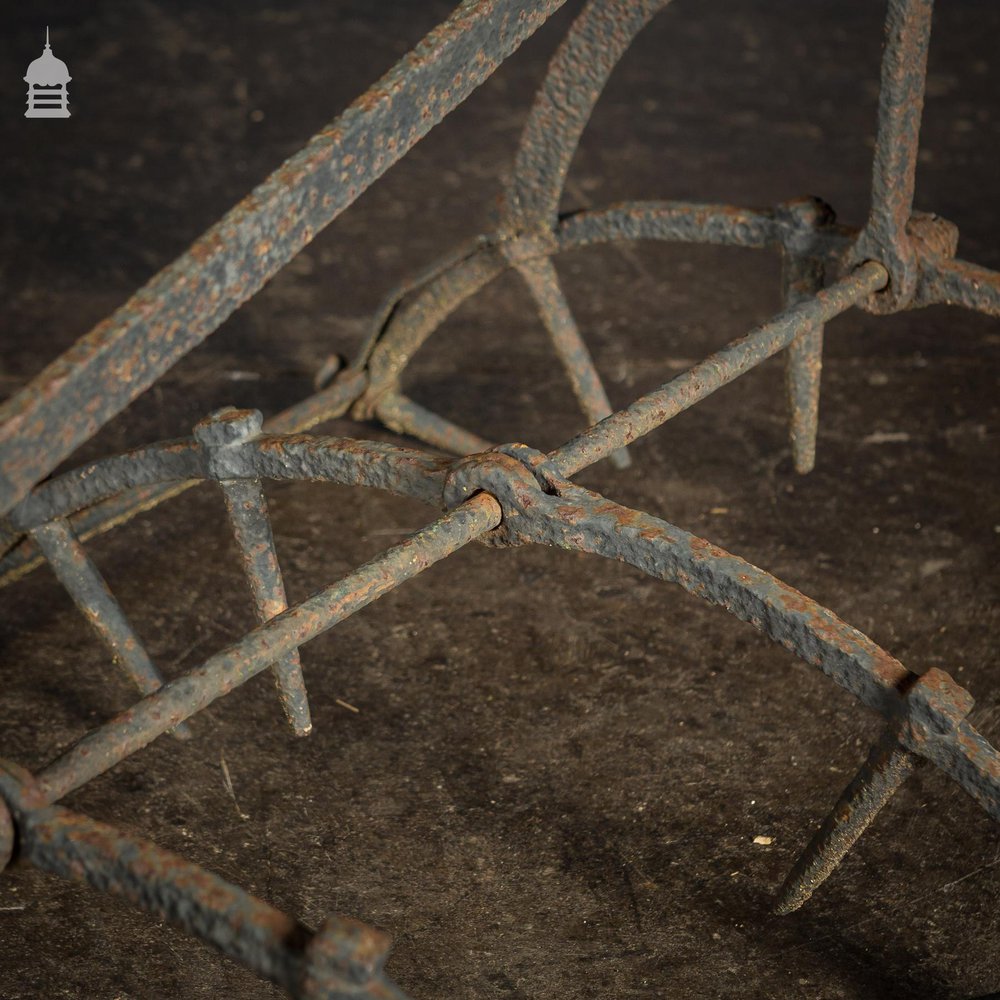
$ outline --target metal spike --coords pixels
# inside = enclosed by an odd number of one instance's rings
[[[612,408],[592,358],[581,336],[562,291],[554,266],[548,257],[540,257],[519,263],[517,267],[534,300],[588,422],[596,423],[611,414]],[[610,456],[613,465],[621,470],[632,464],[627,450],[621,447]]]
[[[208,471],[216,477],[223,494],[232,529],[241,553],[245,573],[254,597],[258,621],[264,623],[287,609],[287,599],[273,538],[266,502],[260,480],[256,478],[225,478],[223,464],[216,465],[215,461],[225,449],[239,446],[261,433],[262,417],[259,411],[228,409],[215,412],[196,426],[195,437],[209,453]],[[296,735],[305,736],[312,731],[310,710],[298,650],[273,663],[272,667],[282,707]]]
[[[921,759],[900,744],[893,730],[889,730],[872,749],[868,759],[848,786],[788,875],[778,897],[775,913],[785,915],[801,907],[830,875],[894,793],[911,774]]]
[[[785,359],[785,377],[791,451],[795,470],[801,474],[809,473],[814,468],[824,328],[820,322],[805,327],[788,347]],[[811,298],[824,287],[825,271],[823,260],[804,252],[805,246],[792,247],[787,244],[783,247],[781,275],[785,307],[792,306]],[[833,222],[834,211],[819,199],[803,198],[779,206],[779,217],[794,227],[792,240],[805,243],[813,238],[818,228]]]
[[[67,520],[57,519],[33,529],[31,534],[58,578],[73,600],[130,679],[144,695],[152,694],[163,685],[163,679],[103,577],[78,540]],[[184,722],[171,731],[177,738],[188,739],[192,731]]]

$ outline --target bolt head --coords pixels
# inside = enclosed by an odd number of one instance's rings
[[[224,447],[253,439],[262,432],[263,418],[260,411],[251,409],[238,409],[234,407],[227,407],[214,412],[197,424],[194,429],[194,437],[203,446],[211,448]]]

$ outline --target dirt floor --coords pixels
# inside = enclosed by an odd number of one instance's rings
[[[983,998],[1000,990],[999,828],[952,782],[926,768],[904,787],[814,901],[789,918],[770,915],[774,890],[877,736],[880,722],[827,679],[720,610],[614,563],[548,550],[468,547],[304,649],[316,732],[298,741],[284,728],[270,679],[262,676],[197,717],[189,745],[163,738],[65,803],[178,851],[316,926],[329,911],[359,916],[394,935],[390,972],[415,998]],[[0,121],[1,392],[11,393],[121,302],[449,13],[447,2],[53,3],[3,9],[0,54],[6,96]],[[998,610],[1000,510],[997,500],[1000,325],[960,310],[939,308],[881,318],[854,311],[828,327],[817,470],[803,478],[792,472],[785,436],[780,360],[765,365],[635,445],[631,469],[592,468],[580,482],[709,538],[818,599],[917,670],[947,668],[979,699],[972,719],[995,744],[1000,738],[1000,664],[992,638]],[[823,195],[847,223],[866,217],[883,4],[858,0],[740,0],[726,4],[675,3],[639,39],[614,76],[573,165],[566,208],[636,196],[771,205],[802,194]],[[230,403],[274,413],[305,395],[324,356],[353,352],[382,294],[403,277],[477,232],[488,232],[534,86],[579,4],[570,3],[502,69],[207,342],[82,449],[70,463],[186,432],[209,410]],[[749,251],[642,245],[571,252],[557,264],[615,405],[622,405],[778,310],[778,261]],[[181,933],[93,890],[22,868],[0,878],[0,998],[274,998],[277,990]],[[175,677],[253,626],[253,614],[217,492],[205,486],[139,518],[88,546],[161,667]],[[508,274],[463,306],[415,359],[405,383],[413,397],[491,439],[555,447],[582,422],[523,288]],[[992,0],[964,0],[937,11],[917,201],[960,225],[962,257],[999,268],[1000,7]],[[41,570],[0,594],[1,753],[34,769],[134,698],[50,572]],[[375,493],[307,484],[269,488],[279,552],[293,601],[332,581],[435,516],[430,509]],[[20,80],[49,18],[54,51],[71,66],[72,119],[24,121]],[[330,432],[396,441],[384,429],[342,420]]]

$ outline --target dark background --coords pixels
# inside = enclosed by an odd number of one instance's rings
[[[785,871],[866,754],[880,723],[826,679],[719,610],[620,566],[552,550],[469,547],[304,649],[316,733],[298,742],[284,729],[270,679],[261,676],[199,717],[189,746],[164,739],[67,799],[67,804],[180,852],[316,926],[326,912],[346,912],[389,930],[397,941],[389,970],[415,997],[978,998],[1000,989],[1000,847],[996,826],[958,787],[928,768],[909,781],[815,900],[790,918],[768,913]],[[0,394],[12,393],[152,275],[449,13],[449,3],[63,3],[4,7],[0,32]],[[972,720],[995,744],[1000,737],[1000,668],[995,649],[1000,518],[996,495],[999,325],[986,317],[937,307],[880,319],[855,311],[828,327],[817,470],[796,477],[785,446],[781,361],[772,361],[635,445],[632,469],[593,468],[580,481],[722,544],[818,599],[916,669],[948,669],[979,699]],[[565,206],[597,205],[628,196],[767,204],[819,194],[855,225],[866,217],[883,3],[785,0],[677,1],[642,34],[613,77],[572,168]],[[228,402],[273,413],[309,393],[312,373],[331,350],[351,354],[382,294],[404,276],[494,222],[496,199],[536,84],[579,4],[572,1],[488,82],[224,326],[77,454],[72,462],[187,431],[205,413]],[[615,405],[623,405],[779,309],[777,260],[734,249],[639,245],[568,253],[556,263]],[[180,933],[92,890],[21,868],[0,878],[0,998],[274,997],[274,989]],[[88,545],[165,674],[189,669],[254,623],[218,495],[205,486]],[[554,447],[582,424],[525,293],[509,274],[466,303],[416,358],[406,380],[412,396],[488,437]],[[962,257],[1000,268],[998,5],[992,0],[950,0],[936,14],[916,203],[959,224]],[[42,570],[0,594],[0,727],[3,755],[35,769],[133,697],[50,573]],[[341,487],[299,485],[269,489],[278,545],[292,601],[335,579],[434,516],[416,504]],[[70,65],[71,120],[25,121],[23,70],[40,53],[48,20],[54,53]],[[378,427],[336,421],[333,433],[393,439]],[[222,783],[226,759],[239,808]]]

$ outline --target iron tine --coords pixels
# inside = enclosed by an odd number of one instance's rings
[[[390,430],[400,434],[407,434],[445,452],[463,456],[481,453],[495,447],[492,443],[456,424],[421,406],[401,393],[390,391],[381,396],[377,403],[375,413]]]
[[[260,480],[226,480],[220,483],[232,527],[243,558],[244,567],[256,604],[258,619],[262,624],[287,609],[287,598],[274,544],[266,502]],[[272,666],[282,707],[296,735],[305,736],[311,732],[312,726],[307,693],[302,672],[299,652],[295,650]]]
[[[787,876],[774,909],[776,914],[785,915],[799,909],[832,873],[895,792],[911,774],[921,759],[901,745],[894,730],[890,728],[873,747],[868,758],[843,793]]]
[[[67,592],[129,678],[144,696],[153,693],[163,685],[163,679],[103,577],[75,535],[69,523],[63,519],[57,519],[33,529],[31,535]],[[181,723],[171,731],[179,739],[189,739],[192,733],[187,723]]]
[[[286,593],[274,543],[266,500],[260,480],[256,478],[230,478],[225,475],[224,462],[216,462],[223,450],[246,443],[261,433],[262,417],[259,411],[229,408],[215,412],[195,427],[195,438],[207,449],[209,473],[217,479],[223,495],[233,533],[240,550],[245,573],[254,599],[258,622],[263,623],[288,609]],[[283,710],[296,736],[306,736],[312,731],[311,716],[298,649],[274,662],[272,669]]]
[[[795,470],[802,475],[811,472],[815,464],[824,328],[822,322],[808,322],[789,345],[785,358],[785,377],[790,446]],[[818,198],[802,198],[779,206],[777,217],[789,225],[782,249],[782,282],[785,308],[790,307],[812,298],[824,287],[825,269],[823,259],[812,255],[812,244],[820,228],[832,224],[835,218],[833,210]]]
[[[580,334],[561,288],[555,268],[549,258],[541,257],[519,263],[517,267],[534,300],[557,353],[569,379],[574,393],[588,421],[592,424],[599,422],[612,413],[612,408],[590,353]],[[619,469],[625,469],[632,463],[626,448],[619,448],[609,456],[613,465]]]

